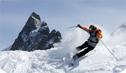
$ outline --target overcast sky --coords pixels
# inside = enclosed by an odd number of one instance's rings
[[[107,32],[112,32],[112,30],[114,30],[116,26],[126,22],[126,0],[0,0],[0,48],[4,48],[8,47],[13,43],[15,38],[16,38],[23,27],[29,16],[33,11],[39,14],[40,15],[42,20],[46,21],[51,29],[55,28],[56,29],[61,31],[61,33],[66,33],[64,32],[69,31],[67,28],[67,27],[72,26],[78,24],[78,23],[83,25],[88,24],[96,24],[107,30]]]

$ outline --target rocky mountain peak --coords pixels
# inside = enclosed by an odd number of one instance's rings
[[[36,19],[41,20],[40,16],[34,12],[32,12],[31,16],[35,17]]]
[[[55,29],[50,32],[50,30],[46,22],[44,21],[41,22],[41,19],[39,15],[34,12],[33,12],[28,19],[25,25],[22,30],[19,34],[19,35],[16,39],[14,43],[12,45],[10,49],[11,50],[22,50],[27,51],[40,50],[44,50],[49,49],[55,46],[52,45],[55,43],[61,42],[60,41],[62,38],[60,32],[55,30]],[[51,40],[51,44],[50,42]]]
[[[120,24],[119,28],[125,30],[126,30],[126,23],[125,23],[121,25]]]

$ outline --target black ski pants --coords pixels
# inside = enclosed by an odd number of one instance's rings
[[[95,48],[95,47],[92,47],[92,46],[88,45],[88,42],[87,41],[83,44],[80,46],[76,48],[80,50],[83,50],[83,51],[80,52],[75,55],[79,58],[83,56]],[[84,49],[84,50],[83,49]]]

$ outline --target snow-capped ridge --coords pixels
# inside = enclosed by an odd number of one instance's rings
[[[125,34],[126,32],[126,23],[124,23],[120,25],[111,33],[111,36],[116,36],[121,34]]]
[[[126,29],[126,23],[122,23],[124,24],[120,25],[120,28]]]

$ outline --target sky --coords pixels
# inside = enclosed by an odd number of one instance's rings
[[[101,27],[105,29],[106,31],[110,33],[111,32],[119,25],[126,22],[126,14],[125,16],[126,10],[126,0],[0,0],[0,48],[6,48],[12,45],[12,44],[18,35],[18,34],[22,29],[31,13],[34,12],[35,12],[40,15],[42,21],[44,21],[48,23],[49,28],[58,30],[63,34],[64,34],[68,31],[73,30],[75,29],[69,29],[68,27],[74,26],[78,24],[85,26],[88,24],[96,24]]]

